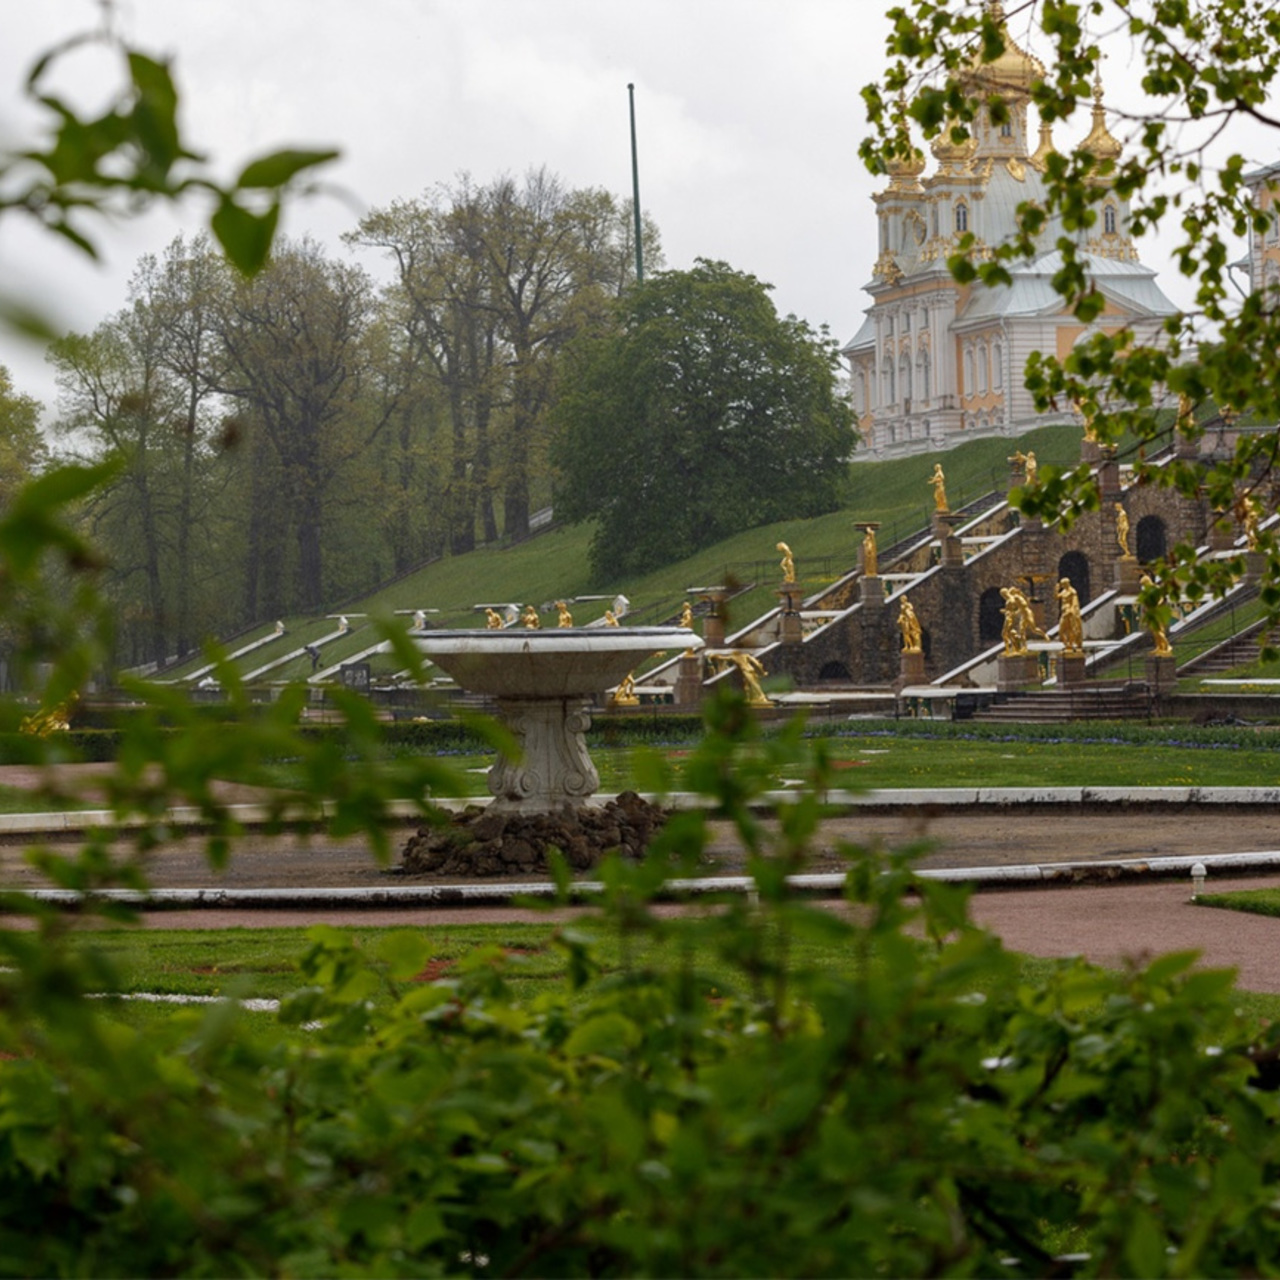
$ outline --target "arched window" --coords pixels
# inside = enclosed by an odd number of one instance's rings
[[[868,394],[868,381],[865,371],[860,371],[856,379],[855,404],[855,410],[859,415],[864,414],[870,409]]]
[[[1104,206],[1104,233],[1111,235],[1115,234],[1117,230],[1117,215],[1115,206],[1109,203]]]
[[[930,232],[932,237],[936,238],[939,234],[939,218],[938,205],[935,203],[930,206]]]
[[[1001,124],[1000,131],[1001,138],[1011,138],[1013,134],[1013,127],[1011,121],[1006,121]]]
[[[986,343],[980,343],[977,348],[976,356],[977,364],[977,380],[976,389],[979,394],[986,394],[988,389],[988,355]]]
[[[1138,522],[1135,532],[1135,549],[1138,560],[1144,564],[1148,564],[1165,556],[1168,545],[1166,525],[1161,517],[1153,514],[1142,517]]]
[[[968,226],[969,220],[967,203],[960,201],[956,204],[954,213],[955,219],[955,231],[962,234],[968,231]]]
[[[965,384],[962,393],[967,396],[972,396],[975,392],[976,383],[974,369],[974,350],[970,347],[965,349],[964,358],[964,364]]]
[[[985,590],[979,598],[978,621],[980,644],[990,644],[1001,640],[1004,621],[1002,610],[1004,603],[1000,587],[994,586]]]
[[[910,357],[905,351],[900,357],[899,367],[900,371],[900,389],[904,402],[909,401],[912,395],[912,374]]]
[[[1058,577],[1068,579],[1076,590],[1081,605],[1087,604],[1091,600],[1090,587],[1090,568],[1088,558],[1079,550],[1065,552],[1058,562]]]
[[[931,382],[931,360],[929,351],[925,349],[919,353],[918,360],[920,377],[919,382],[919,394],[922,400],[927,401],[932,395]]]
[[[882,400],[885,405],[891,405],[896,402],[894,368],[891,356],[886,356],[882,368]]]
[[[992,386],[994,390],[1003,390],[1003,347],[1001,342],[995,342],[992,347]]]

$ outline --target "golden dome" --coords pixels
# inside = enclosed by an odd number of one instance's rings
[[[1100,74],[1095,77],[1094,90],[1094,103],[1092,115],[1092,126],[1089,134],[1079,145],[1077,149],[1090,154],[1099,160],[1118,160],[1123,150],[1123,145],[1108,130],[1105,119],[1105,110],[1102,103],[1102,86]]]
[[[1020,47],[1009,34],[1004,17],[1003,6],[1000,0],[992,0],[988,10],[989,16],[997,23],[1004,47],[1000,55],[991,62],[983,62],[979,54],[971,64],[964,77],[972,87],[986,93],[996,93],[1002,96],[1029,97],[1033,83],[1044,79],[1046,72],[1043,63]]]
[[[936,159],[943,165],[964,165],[972,159],[976,152],[978,144],[976,138],[971,134],[959,143],[952,141],[950,131],[946,129],[932,141],[931,150]]]
[[[1047,158],[1054,150],[1051,125],[1043,120],[1040,125],[1038,146],[1033,154],[1028,158],[1028,162],[1039,172],[1045,172],[1047,165]]]

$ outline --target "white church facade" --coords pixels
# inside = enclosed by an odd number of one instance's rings
[[[1033,350],[1065,357],[1087,332],[1132,327],[1140,340],[1151,339],[1174,307],[1157,286],[1154,272],[1141,264],[1127,228],[1128,203],[1109,195],[1094,227],[1076,236],[1087,271],[1106,301],[1101,315],[1087,327],[1066,308],[1050,282],[1061,266],[1059,223],[1050,222],[1040,236],[1045,251],[1008,267],[1014,281],[1009,286],[960,285],[949,275],[947,260],[967,232],[975,237],[978,256],[1015,236],[1017,206],[1043,199],[1042,175],[1054,142],[1048,124],[1041,123],[1036,147],[1031,146],[1028,122],[1031,83],[1044,75],[1044,66],[1017,46],[1007,34],[1003,57],[974,71],[982,93],[998,92],[1008,106],[1008,120],[996,125],[983,113],[962,145],[940,136],[931,147],[936,164],[929,174],[923,156],[894,166],[887,189],[876,195],[880,249],[866,290],[873,299],[864,323],[842,352],[849,363],[853,403],[864,441],[858,457],[884,457],[949,448],[974,435],[1016,434],[1042,422],[1023,383],[1022,371]],[[1077,147],[1116,160],[1123,148],[1108,130],[1100,85],[1096,85],[1091,132]]]

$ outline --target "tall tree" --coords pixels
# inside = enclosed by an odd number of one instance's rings
[[[569,351],[553,421],[559,432],[554,452],[561,476],[556,508],[571,520],[597,519],[598,527],[592,543],[593,567],[602,578],[640,572],[681,558],[737,530],[789,516],[803,519],[837,507],[855,437],[851,410],[837,389],[835,344],[794,317],[778,317],[765,284],[722,263],[700,260],[692,270],[660,273],[625,295],[619,307],[619,329],[583,340]]]
[[[16,392],[8,368],[0,365],[0,510],[7,506],[17,488],[41,470],[47,460],[47,449],[40,428],[41,404],[36,398]]]
[[[248,520],[255,539],[249,547],[250,558],[260,558],[268,544],[267,527],[286,528],[293,543],[293,590],[285,597],[249,595],[245,604],[251,615],[293,607],[316,612],[326,599],[325,532],[334,504],[340,501],[343,471],[386,425],[394,406],[369,397],[376,375],[365,338],[374,300],[369,280],[359,268],[329,260],[315,244],[305,241],[282,248],[258,278],[237,283],[227,296],[218,324],[226,361],[220,388],[240,404],[240,428],[262,433],[278,466],[278,485],[260,491]]]
[[[605,321],[609,303],[630,283],[634,255],[631,209],[600,189],[570,190],[545,170],[535,170],[521,182],[505,177],[480,188],[464,177],[419,199],[372,212],[351,237],[352,242],[384,250],[395,264],[396,280],[388,300],[409,345],[424,352],[422,369],[438,382],[448,408],[450,465],[446,493],[452,550],[473,546],[477,519],[488,541],[502,531],[517,538],[528,531],[532,492],[546,479],[547,411],[553,398],[556,356],[575,335]],[[658,266],[662,257],[655,226],[645,220],[647,260]]]

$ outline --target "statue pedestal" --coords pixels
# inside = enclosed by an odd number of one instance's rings
[[[1246,582],[1255,583],[1261,579],[1266,569],[1267,561],[1266,555],[1258,551],[1247,551],[1244,558],[1245,562],[1245,571],[1244,578]]]
[[[702,694],[702,659],[696,654],[686,652],[678,659],[677,677],[674,689],[675,704],[684,706],[695,705],[700,702]]]
[[[965,521],[965,517],[952,513],[934,513],[934,531],[941,544],[941,565],[952,567],[963,566],[964,560],[962,540],[955,534],[955,529]]]
[[[528,699],[498,698],[498,707],[503,719],[523,749],[519,763],[500,754],[488,775],[488,787],[495,798],[491,806],[495,811],[553,812],[565,806],[577,807],[585,804],[599,787],[599,777],[587,751],[583,735],[590,724],[589,699],[569,697]]]
[[[778,588],[776,593],[781,613],[778,639],[784,644],[799,644],[803,638],[801,617],[796,607],[799,596],[797,584],[787,583]]]
[[[925,662],[923,653],[918,651],[901,651],[900,656],[900,675],[894,686],[896,691],[900,691],[906,687],[924,684],[926,680],[925,673]]]
[[[1064,653],[1058,655],[1056,662],[1056,674],[1059,687],[1065,688],[1084,684],[1086,680],[1086,656],[1082,653],[1069,655]]]
[[[1132,595],[1138,593],[1141,570],[1141,566],[1136,557],[1130,555],[1118,558],[1115,563],[1115,588],[1121,595]]]
[[[1176,658],[1172,655],[1164,656],[1149,654],[1145,660],[1147,684],[1158,694],[1169,692],[1175,686],[1177,677],[1176,668]]]
[[[885,600],[885,585],[883,579],[876,577],[868,577],[860,580],[860,599],[864,607],[873,608],[883,607]]]
[[[1034,654],[1012,655],[1002,655],[998,658],[997,669],[997,687],[1000,692],[1010,692],[1018,690],[1030,684],[1040,684],[1040,666],[1038,660]]]
[[[1081,442],[1081,461],[1086,464],[1091,465],[1099,463],[1103,457],[1102,447],[1098,441],[1085,438]]]

